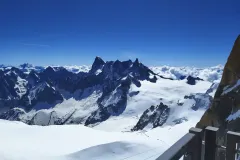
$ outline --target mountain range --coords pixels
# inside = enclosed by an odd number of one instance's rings
[[[206,109],[211,101],[222,73],[222,66],[206,68],[182,67],[170,67],[166,66],[149,68],[137,60],[133,61],[129,60],[125,61],[104,61],[100,57],[96,57],[91,67],[71,66],[50,66],[46,67],[40,66],[34,66],[26,63],[17,67],[1,65],[0,74],[0,119],[19,121],[33,125],[44,125],[83,124],[87,126],[96,127],[110,121],[114,118],[133,119],[132,124],[123,127],[121,130],[132,131],[141,130],[145,128],[155,128],[167,124],[178,124],[189,120],[188,116],[189,112],[195,112],[200,109]],[[176,115],[180,107],[186,115]],[[170,92],[175,92],[168,97]]]

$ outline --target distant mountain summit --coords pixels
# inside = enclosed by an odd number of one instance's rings
[[[93,63],[90,71],[91,73],[95,73],[97,71],[102,69],[105,63],[100,57],[96,57]]]
[[[28,68],[33,68],[33,65],[28,63],[24,63],[24,64],[19,65],[19,68],[25,69]]]

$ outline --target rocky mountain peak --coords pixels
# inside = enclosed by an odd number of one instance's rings
[[[13,67],[9,70],[11,71],[9,72],[12,76],[13,77],[17,78],[18,76],[22,78],[23,77],[25,76],[23,72],[19,69],[15,67]]]
[[[101,57],[97,56],[95,58],[95,62],[99,61],[100,62],[105,63]]]
[[[142,114],[138,122],[134,127],[132,130],[133,131],[141,130],[145,128],[148,124],[149,125],[153,128],[155,128],[159,126],[162,126],[166,121],[168,117],[170,112],[170,108],[166,105],[161,102],[159,105],[155,106],[153,105]]]
[[[53,67],[48,66],[43,72],[43,73],[51,75],[52,73],[53,75],[55,71]]]
[[[25,69],[25,68],[29,68],[33,67],[33,65],[28,63],[24,63],[24,64],[19,65],[19,67]]]
[[[40,80],[40,78],[37,73],[33,70],[31,71],[30,72],[27,76],[27,79],[30,85],[31,83],[32,87],[34,85]]]
[[[133,66],[139,66],[140,64],[139,60],[138,59],[137,57],[136,59],[133,63]]]
[[[28,75],[29,76],[36,76],[36,71],[33,70],[32,69]]]
[[[13,67],[9,70],[13,71],[20,72],[20,69],[16,68],[17,67]]]
[[[105,63],[101,58],[97,56],[94,61],[92,65],[92,67],[90,71],[90,72],[94,73],[95,72],[99,69],[103,69],[102,68]]]
[[[202,128],[209,126],[220,127],[222,131],[220,135],[223,136],[218,138],[222,140],[222,143],[224,143],[224,139],[225,131],[229,130],[240,131],[240,127],[239,125],[240,121],[240,117],[239,116],[233,119],[233,116],[240,108],[240,62],[239,64],[240,58],[240,37],[239,35],[235,42],[224,68],[223,75],[220,83],[215,94],[214,99],[212,103],[210,108],[205,112],[200,121],[197,125],[197,127]]]
[[[226,85],[231,84],[238,80],[240,76],[240,62],[239,64],[240,56],[240,36],[238,36],[238,37],[235,41],[234,45],[231,51],[226,64],[225,65],[223,74],[222,79],[220,85]]]
[[[198,77],[188,76],[187,79],[187,84],[191,85],[195,85],[196,83],[196,81],[202,81],[204,80]]]

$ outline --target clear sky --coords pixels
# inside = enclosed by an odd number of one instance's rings
[[[240,0],[139,0],[0,0],[0,64],[9,64],[16,65],[26,62],[38,65],[72,65],[91,64],[95,56],[99,56],[106,60],[114,60],[118,59],[123,60],[139,58],[144,64],[151,65],[196,66],[211,66],[225,63],[235,39],[240,32]]]

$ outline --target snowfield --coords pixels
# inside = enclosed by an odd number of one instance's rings
[[[141,87],[139,88],[134,85],[131,86],[130,92],[139,92],[138,94],[132,97],[128,96],[128,102],[127,106],[125,110],[121,115],[117,116],[110,117],[107,121],[106,120],[93,128],[108,131],[128,131],[136,125],[142,113],[152,105],[157,105],[162,102],[170,107],[171,111],[169,118],[165,125],[173,125],[172,121],[176,120],[176,119],[185,117],[189,117],[188,119],[195,117],[196,113],[198,113],[196,122],[199,120],[206,108],[201,109],[197,111],[192,110],[191,108],[194,103],[193,100],[184,99],[184,95],[189,95],[193,93],[205,93],[210,87],[212,83],[204,81],[200,81],[195,85],[188,85],[185,80],[178,80],[174,81],[166,79],[158,79],[156,83],[152,83],[147,81],[141,81]],[[178,106],[177,103],[180,102],[184,102],[184,106]]]
[[[1,126],[0,139],[1,143],[0,148],[0,156],[1,160],[33,160],[31,159],[40,160],[44,159],[47,160],[83,160],[87,159],[94,160],[123,160],[127,159],[136,160],[155,159],[165,150],[187,132],[190,127],[195,125],[195,121],[191,121],[172,127],[168,126],[168,127],[154,129],[147,132],[136,132],[132,133],[124,132],[109,132],[101,131],[79,125],[44,126],[46,127],[38,126],[30,126],[20,122],[0,120],[0,128]]]
[[[137,95],[132,97],[128,97],[128,104],[126,109],[121,115],[111,117],[107,120],[92,128],[86,127],[82,125],[69,125],[35,126],[30,126],[20,122],[15,122],[0,120],[0,126],[1,130],[0,135],[0,159],[5,160],[16,160],[21,159],[26,160],[39,159],[53,160],[57,159],[62,160],[83,160],[87,159],[94,160],[123,160],[127,159],[134,160],[143,160],[147,159],[154,160],[170,146],[185,134],[186,134],[191,127],[194,127],[206,109],[200,109],[197,111],[190,109],[193,101],[184,99],[184,95],[188,95],[191,93],[205,93],[207,89],[211,86],[211,82],[199,81],[196,85],[191,86],[186,83],[186,80],[174,81],[163,79],[159,79],[156,84],[145,81],[141,82],[142,86],[138,88],[133,84],[131,88],[131,92],[140,91]],[[172,108],[169,119],[162,127],[135,132],[130,132],[130,129],[134,127],[144,111],[152,105],[158,105],[160,97],[165,104]],[[94,92],[90,97],[79,101],[69,99],[58,105],[53,109],[59,114],[63,112],[63,108],[69,110],[78,109],[77,114],[83,114],[90,111],[86,108],[81,110],[79,107],[94,105],[97,96]],[[172,120],[186,116],[187,121],[180,124],[173,124]],[[180,101],[185,103],[180,107],[176,105]],[[47,116],[43,114],[42,116]]]

